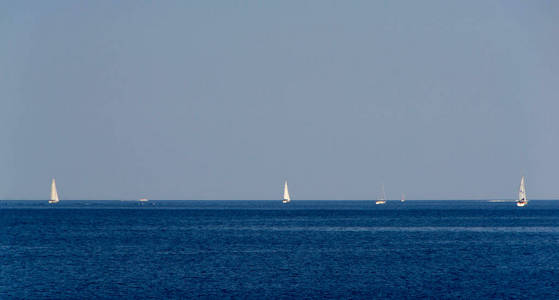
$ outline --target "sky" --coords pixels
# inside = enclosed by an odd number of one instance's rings
[[[526,175],[528,198],[559,199],[559,1],[311,1],[2,1],[0,7],[0,199],[48,199],[51,178],[55,177],[61,199],[256,199],[281,200],[284,180],[288,178],[292,199],[375,200],[383,183],[388,199],[399,199],[402,192],[409,199],[515,199],[521,176]]]

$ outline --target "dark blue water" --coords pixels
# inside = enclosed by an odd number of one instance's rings
[[[390,202],[383,206],[376,206],[369,201],[295,201],[288,205],[270,201],[153,201],[146,203],[110,201],[67,201],[51,207],[43,201],[0,201],[0,298],[134,298],[138,297],[171,298],[199,297],[206,298],[420,298],[496,298],[559,299],[559,201],[531,201],[527,207],[517,209],[513,203],[493,203],[478,201],[424,201]]]

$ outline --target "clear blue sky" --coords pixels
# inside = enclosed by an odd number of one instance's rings
[[[375,199],[383,182],[389,198],[398,198],[403,191],[409,199],[443,199],[514,198],[521,176],[527,174],[529,198],[559,198],[559,1],[321,1],[3,1],[0,6],[0,199],[47,199],[51,177],[56,177],[62,199],[281,199],[283,178],[288,178],[294,199]]]

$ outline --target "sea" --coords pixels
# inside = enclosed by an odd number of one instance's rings
[[[62,201],[54,206],[42,201],[0,201],[0,299],[135,299],[140,298],[173,299],[197,298],[208,299],[488,299],[559,299],[559,201],[530,201],[527,207],[517,208],[514,202],[466,201],[389,201],[384,205],[375,205],[373,201],[293,201],[285,206],[279,201],[152,201],[147,202],[119,201]]]

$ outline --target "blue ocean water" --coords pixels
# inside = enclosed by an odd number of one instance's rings
[[[423,201],[391,202],[378,207],[371,201],[294,201],[286,206],[277,201],[151,201],[147,203],[114,201],[64,201],[54,206],[41,201],[0,201],[0,298],[195,298],[441,298],[494,298],[559,299],[559,201],[531,201],[527,207],[518,208],[512,203],[492,203],[484,201]]]

